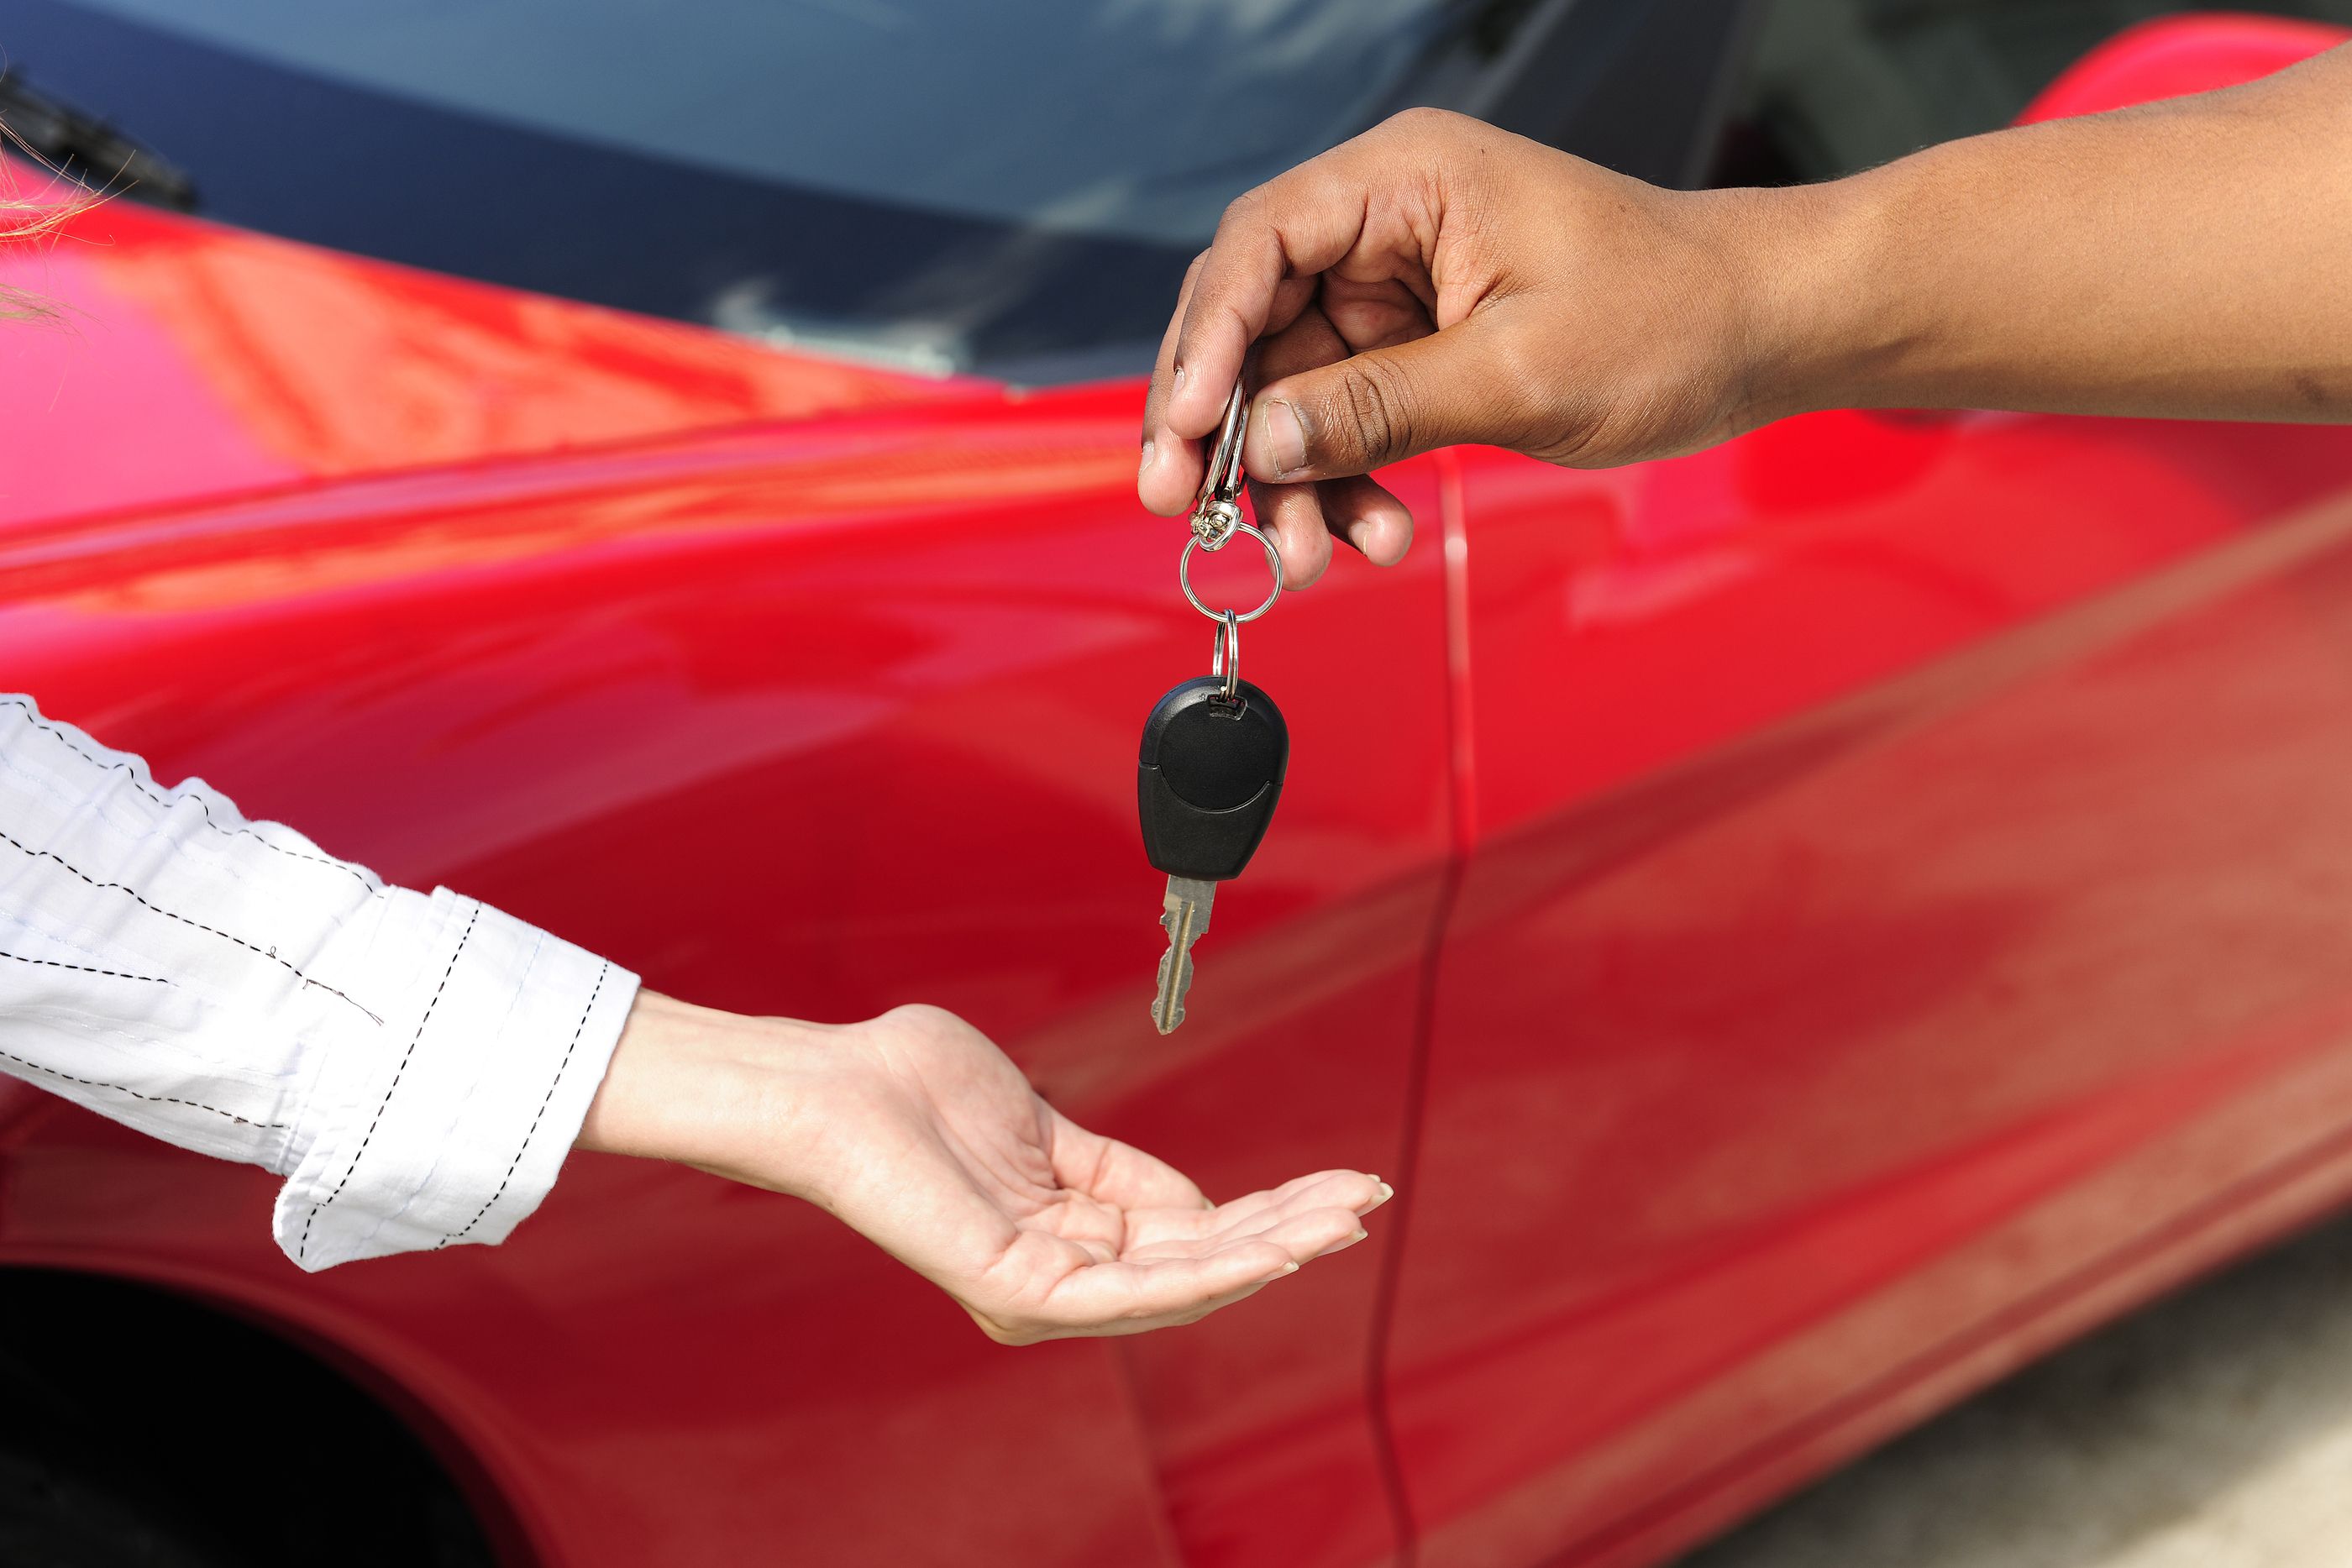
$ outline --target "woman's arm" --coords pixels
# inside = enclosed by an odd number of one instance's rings
[[[1080,1128],[1037,1098],[1015,1067],[974,1030],[936,1009],[906,1009],[850,1027],[733,1017],[642,991],[630,972],[471,899],[395,888],[278,824],[249,821],[200,780],[162,788],[141,761],[39,714],[28,697],[0,694],[0,1069],[184,1148],[264,1166],[286,1176],[274,1214],[278,1242],[300,1267],[503,1239],[540,1204],[573,1145],[676,1160],[821,1204],[948,1290],[992,1336],[1010,1342],[1143,1329],[1192,1320],[1362,1236],[1357,1218],[1388,1196],[1374,1177],[1329,1171],[1217,1208],[1168,1166]]]

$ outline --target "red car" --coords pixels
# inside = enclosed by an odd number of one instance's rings
[[[1193,1329],[1006,1351],[938,1293],[815,1209],[681,1171],[583,1155],[511,1243],[299,1274],[269,1242],[270,1176],[153,1145],[22,1083],[0,1084],[0,1560],[191,1563],[1624,1565],[1653,1563],[2055,1343],[2352,1196],[2352,437],[2340,431],[2005,415],[1822,413],[1671,464],[1580,474],[1474,449],[1388,473],[1424,536],[1400,569],[1348,560],[1249,631],[1249,675],[1280,698],[1295,743],[1284,807],[1248,875],[1221,897],[1184,1030],[1162,1040],[1147,1018],[1160,899],[1133,821],[1133,748],[1152,699],[1208,665],[1211,630],[1176,591],[1178,528],[1132,499],[1140,376],[1184,261],[1231,193],[1404,102],[1446,102],[1662,181],[1813,178],[2028,112],[2072,113],[2260,75],[2343,36],[2309,21],[2204,16],[2083,35],[2160,5],[1648,4],[714,7],[701,19],[605,0],[388,12],[263,0],[11,0],[0,114],[46,154],[136,182],[52,249],[0,262],[65,321],[0,334],[0,685],[410,885],[453,884],[715,1006],[844,1019],[919,998],[967,1014],[1087,1124],[1160,1152],[1219,1193],[1346,1165],[1397,1184],[1370,1242]],[[1254,603],[1263,565],[1228,551],[1205,589]]]

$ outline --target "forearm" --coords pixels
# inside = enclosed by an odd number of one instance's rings
[[[2342,286],[2352,228],[2352,51],[2341,50],[2246,88],[2116,113],[2014,130],[1940,146],[1861,175],[1818,187],[1751,193],[1741,217],[1751,256],[1753,422],[1806,409],[1838,406],[1982,407],[2153,416],[2317,421],[2352,419],[2352,292]]]
[[[527,925],[445,890],[431,896],[391,886],[280,825],[246,820],[226,799],[199,783],[160,787],[139,760],[39,714],[26,696],[0,693],[0,1070],[184,1148],[262,1165],[287,1176],[274,1219],[279,1245],[302,1267],[505,1237],[551,1186],[629,1004],[635,977]]]

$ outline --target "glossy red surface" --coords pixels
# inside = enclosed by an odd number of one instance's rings
[[[58,319],[46,328],[12,323],[0,343],[0,425],[15,433],[0,487],[0,528],[11,520],[100,513],[230,493],[302,486],[320,479],[637,441],[699,429],[993,393],[982,382],[923,380],[772,350],[717,333],[383,263],[173,216],[118,199],[80,215],[55,246],[0,248],[0,285],[52,303]],[[0,197],[41,203],[60,194],[38,170],[0,156]]]
[[[1771,1473],[1783,1487],[1866,1438],[1825,1437],[2085,1299],[2149,1251],[2226,1248],[2234,1209],[2342,1145],[2352,1124],[2352,843],[2339,812],[2352,696],[2352,436],[2340,430],[2200,426],[2028,416],[1832,413],[1780,423],[1711,453],[1610,475],[1561,475],[1486,451],[1463,464],[1470,854],[1440,958],[1412,1182],[1412,1234],[1386,1347],[1387,1396],[1422,1563],[1651,1562]],[[2042,117],[2242,80],[2343,39],[2342,31],[2199,17],[2126,34],[2051,89]],[[2303,1199],[2338,1201],[2352,1176],[2338,1171]]]
[[[0,684],[407,883],[457,885],[715,1005],[839,1019],[922,998],[971,1016],[1073,1113],[1234,1191],[1338,1163],[1400,1178],[1371,1241],[1193,1329],[1125,1343],[992,1347],[938,1294],[813,1209],[686,1173],[583,1155],[513,1242],[299,1276],[268,1243],[268,1176],[182,1155],[0,1080],[0,1260],[159,1280],[298,1330],[426,1412],[444,1450],[547,1563],[1379,1564],[1416,1536],[1422,1563],[1643,1563],[2196,1266],[2338,1201],[2352,1184],[2352,834],[2339,819],[2352,734],[2352,446],[2345,433],[1990,416],[1816,415],[1677,463],[1582,476],[1482,451],[1442,455],[1387,476],[1423,519],[1424,548],[1385,573],[1351,558],[1246,633],[1249,674],[1281,696],[1296,746],[1283,810],[1248,877],[1222,896],[1186,1030],[1161,1041],[1144,1017],[1160,893],[1132,825],[1132,747],[1151,698],[1207,664],[1210,627],[1173,591],[1177,530],[1133,503],[1134,385],[1026,395],[794,359],[710,336],[110,207],[10,280],[66,304],[70,330],[8,335],[0,426],[18,434],[0,492]],[[1211,582],[1254,599],[1256,568],[1229,552]]]
[[[2275,16],[2195,12],[2157,18],[2125,30],[2075,64],[2042,93],[2019,119],[2025,123],[2087,114],[2231,86],[2278,71],[2344,41],[2344,29],[2325,24]]]
[[[993,1033],[1076,1114],[1175,1157],[1213,1190],[1246,1190],[1321,1165],[1393,1166],[1418,988],[1445,855],[1444,611],[1437,556],[1296,600],[1245,638],[1250,674],[1282,694],[1299,752],[1277,833],[1221,908],[1186,1030],[1163,1043],[1146,1018],[1160,891],[1134,838],[1132,752],[1151,698],[1207,664],[1211,627],[1174,592],[1175,536],[1134,506],[1132,388],[1024,398],[815,366],[802,418],[622,444],[613,408],[717,422],[688,362],[634,361],[649,392],[549,398],[542,423],[495,426],[509,386],[447,377],[436,429],[503,430],[541,455],[245,490],[201,432],[241,428],[218,338],[199,334],[146,438],[184,432],[204,499],[54,520],[24,507],[0,536],[0,663],[51,709],[411,883],[453,883],[623,959],[665,989],[731,1008],[841,1019],[920,998],[957,1009]],[[1377,1247],[1323,1264],[1247,1317],[1118,1351],[1091,1343],[1017,1355],[982,1342],[941,1298],[810,1208],[622,1162],[577,1159],[523,1246],[300,1278],[265,1242],[265,1179],[152,1150],[16,1086],[0,1243],[10,1253],[184,1281],[310,1327],[418,1393],[490,1469],[551,1562],[745,1562],[783,1546],[819,1561],[1130,1563],[1180,1547],[1195,1561],[1348,1563],[1383,1560],[1396,1544],[1367,1405]],[[109,332],[42,346],[95,382],[118,341],[185,346],[184,320],[108,297]],[[1255,595],[1248,562],[1232,551],[1195,580]],[[1328,655],[1349,646],[1393,663],[1376,682]],[[577,394],[558,358],[515,380]],[[665,328],[706,359],[758,351]],[[1400,476],[1415,504],[1435,508],[1426,474]]]

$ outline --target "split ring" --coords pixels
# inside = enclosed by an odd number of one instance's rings
[[[1213,650],[1212,675],[1223,681],[1223,696],[1228,702],[1238,698],[1239,679],[1238,671],[1238,619],[1234,612],[1228,609],[1218,621]]]
[[[1265,535],[1247,522],[1236,522],[1234,528],[1236,533],[1247,534],[1261,545],[1273,577],[1273,587],[1265,600],[1254,610],[1234,616],[1236,624],[1254,621],[1273,608],[1282,594],[1282,563],[1276,548]],[[1199,597],[1189,581],[1189,566],[1196,549],[1203,548],[1198,537],[1187,541],[1181,558],[1179,571],[1180,583],[1189,601],[1203,615],[1219,622],[1234,612],[1211,610]]]

